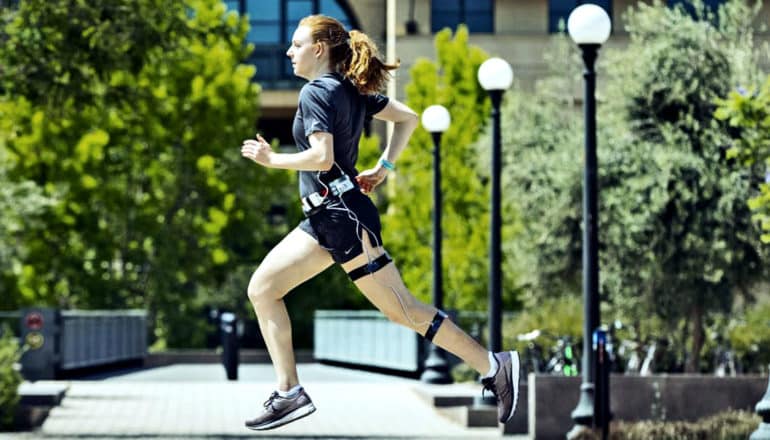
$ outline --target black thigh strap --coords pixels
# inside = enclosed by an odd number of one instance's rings
[[[392,261],[390,257],[386,252],[380,256],[369,263],[352,270],[348,274],[351,280],[355,281],[360,278],[378,271]]]
[[[443,321],[447,316],[442,310],[438,310],[431,323],[424,336],[428,341],[432,341],[439,328],[443,322]]]

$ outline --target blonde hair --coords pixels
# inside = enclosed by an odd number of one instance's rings
[[[322,15],[313,15],[303,18],[298,25],[308,26],[311,30],[311,36],[314,42],[325,42],[329,48],[329,57],[330,67],[341,73],[351,80],[361,94],[369,94],[382,91],[390,77],[390,71],[399,67],[398,61],[394,64],[388,64],[382,61],[375,43],[363,32],[353,30],[348,33],[340,22],[334,18]]]

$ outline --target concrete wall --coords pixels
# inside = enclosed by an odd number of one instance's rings
[[[721,377],[694,375],[674,375],[638,376],[612,375],[610,392],[611,408],[615,420],[631,421],[655,419],[692,421],[730,409],[753,410],[755,405],[762,397],[768,386],[768,378],[759,376]],[[530,438],[539,440],[562,439],[574,424],[570,415],[577,405],[580,394],[581,378],[540,375],[530,375],[528,379],[528,394],[527,398],[529,421],[528,427]]]

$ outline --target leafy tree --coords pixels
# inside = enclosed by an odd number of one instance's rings
[[[649,5],[640,3],[627,14],[630,45],[622,50],[602,50],[600,75],[607,87],[600,90],[598,111],[600,281],[605,304],[617,315],[633,320],[656,313],[675,331],[681,321],[689,322],[691,345],[688,369],[696,371],[704,338],[704,318],[711,313],[729,310],[734,292],[747,290],[756,282],[765,278],[766,253],[755,244],[757,233],[744,202],[751,187],[745,172],[726,165],[721,148],[728,140],[720,123],[713,118],[714,99],[725,95],[729,87],[754,76],[756,53],[751,38],[751,24],[758,10],[736,0],[720,8],[718,18],[698,1],[693,5],[694,17],[682,8],[667,8],[659,2]],[[581,187],[582,123],[569,115],[565,101],[547,102],[553,90],[575,91],[575,67],[567,67],[550,87],[540,89],[533,97],[520,97],[515,108],[505,107],[513,122],[502,138],[508,148],[506,166],[513,170],[505,193],[522,212],[527,230],[511,246],[532,252],[537,274],[532,283],[537,295],[577,291],[580,267]],[[572,47],[573,55],[562,57],[579,67]]]
[[[506,272],[517,273],[520,286],[526,294],[523,298],[529,306],[538,306],[545,296],[577,295],[580,291],[582,196],[580,157],[582,153],[582,133],[580,125],[580,114],[575,111],[572,96],[579,86],[580,61],[572,45],[565,36],[557,36],[545,56],[550,73],[537,83],[535,92],[526,92],[515,84],[513,90],[506,93],[501,124],[503,151],[503,203],[505,211],[518,213],[520,233],[504,238]],[[488,134],[477,145],[482,156],[489,156],[490,141]]]
[[[18,236],[21,231],[35,231],[40,234],[44,226],[43,215],[48,212],[52,204],[51,198],[44,196],[41,188],[31,181],[15,182],[9,181],[6,169],[4,168],[6,152],[0,148],[0,210],[3,214],[3,220],[0,224],[0,243],[4,243],[0,250],[0,292],[10,292],[15,282],[15,277],[19,275],[23,269],[22,263],[28,254],[28,249]],[[8,294],[2,294],[0,304],[0,310],[7,310],[11,308],[12,300]]]
[[[730,310],[733,293],[747,289],[768,275],[763,267],[768,255],[755,243],[757,233],[744,202],[750,189],[750,182],[743,171],[726,165],[721,147],[727,143],[723,128],[713,117],[715,98],[725,95],[729,86],[756,77],[755,69],[758,54],[752,43],[752,23],[759,9],[740,1],[731,1],[721,8],[717,17],[696,0],[694,19],[681,8],[639,5],[629,16],[629,29],[633,36],[629,50],[611,57],[613,88],[608,92],[607,112],[624,118],[627,136],[611,146],[615,152],[606,156],[607,172],[599,183],[605,192],[607,248],[603,262],[608,268],[605,285],[607,291],[633,305],[641,297],[652,303],[651,310],[674,321],[679,317],[689,321],[692,340],[687,370],[698,371],[704,337],[704,319],[710,313]]]
[[[488,56],[479,48],[468,44],[468,29],[461,25],[453,36],[449,29],[441,30],[435,38],[437,60],[418,59],[410,71],[411,80],[406,86],[406,103],[419,114],[430,105],[441,104],[448,109],[452,118],[451,126],[443,135],[441,140],[443,212],[442,218],[444,263],[443,271],[446,306],[466,310],[486,309],[488,262],[489,197],[486,183],[490,171],[476,166],[487,161],[476,153],[473,143],[485,127],[491,108],[487,94],[477,82],[477,69]],[[389,204],[383,219],[385,242],[398,262],[407,286],[422,300],[430,300],[432,261],[432,156],[433,144],[430,133],[419,127],[412,136],[409,146],[399,159],[398,172],[391,180],[388,190]],[[513,296],[510,289],[506,289],[506,301],[510,306]]]
[[[719,107],[714,114],[718,119],[728,121],[733,144],[727,151],[727,159],[736,160],[747,169],[750,179],[758,186],[757,190],[753,191],[748,202],[749,206],[754,213],[754,218],[761,226],[763,232],[760,238],[763,243],[770,243],[770,185],[767,181],[768,168],[770,164],[770,136],[767,131],[770,126],[770,76],[755,92],[755,86],[748,90],[744,88],[730,92],[726,99],[718,99]]]
[[[745,371],[766,372],[770,361],[770,304],[766,303],[748,308],[732,318],[726,327],[731,347],[738,358],[742,360]]]
[[[255,69],[241,63],[251,50],[244,44],[248,23],[215,0],[193,0],[186,4],[167,0],[101,0],[76,3],[25,0],[0,32],[0,64],[3,70],[0,101],[0,146],[10,182],[34,181],[45,197],[56,200],[41,229],[12,231],[14,238],[25,245],[26,254],[17,260],[18,270],[3,272],[11,307],[34,303],[86,308],[148,308],[158,336],[173,346],[194,346],[202,342],[195,296],[206,288],[213,290],[241,265],[253,266],[279,232],[267,219],[271,207],[285,200],[289,173],[258,170],[239,156],[240,140],[253,135],[257,113],[259,87],[251,81]],[[5,216],[1,228],[10,231]]]
[[[0,430],[4,430],[4,428],[12,428],[12,424],[20,397],[18,393],[18,388],[22,381],[21,375],[18,369],[18,363],[20,359],[21,353],[18,342],[13,334],[7,326],[3,325],[0,329],[0,385],[0,425]]]

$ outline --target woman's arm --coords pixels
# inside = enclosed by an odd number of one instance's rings
[[[383,109],[378,113],[373,116],[378,119],[393,122],[394,126],[390,142],[380,158],[394,164],[398,157],[407,144],[410,137],[413,132],[418,125],[419,119],[416,113],[406,105],[392,98]],[[361,172],[356,179],[364,193],[370,192],[385,179],[388,169],[384,167],[381,161],[378,161],[374,168]]]
[[[297,153],[275,153],[268,143],[258,134],[256,140],[251,139],[245,140],[242,146],[242,156],[252,160],[266,167],[307,171],[328,171],[334,164],[333,135],[326,132],[314,132],[308,138],[311,148]]]
[[[405,148],[411,135],[418,125],[419,121],[418,115],[410,108],[404,104],[394,99],[390,99],[388,103],[383,110],[373,116],[381,120],[390,121],[394,123],[394,127],[390,142],[384,151],[381,157],[394,164],[404,147]]]

